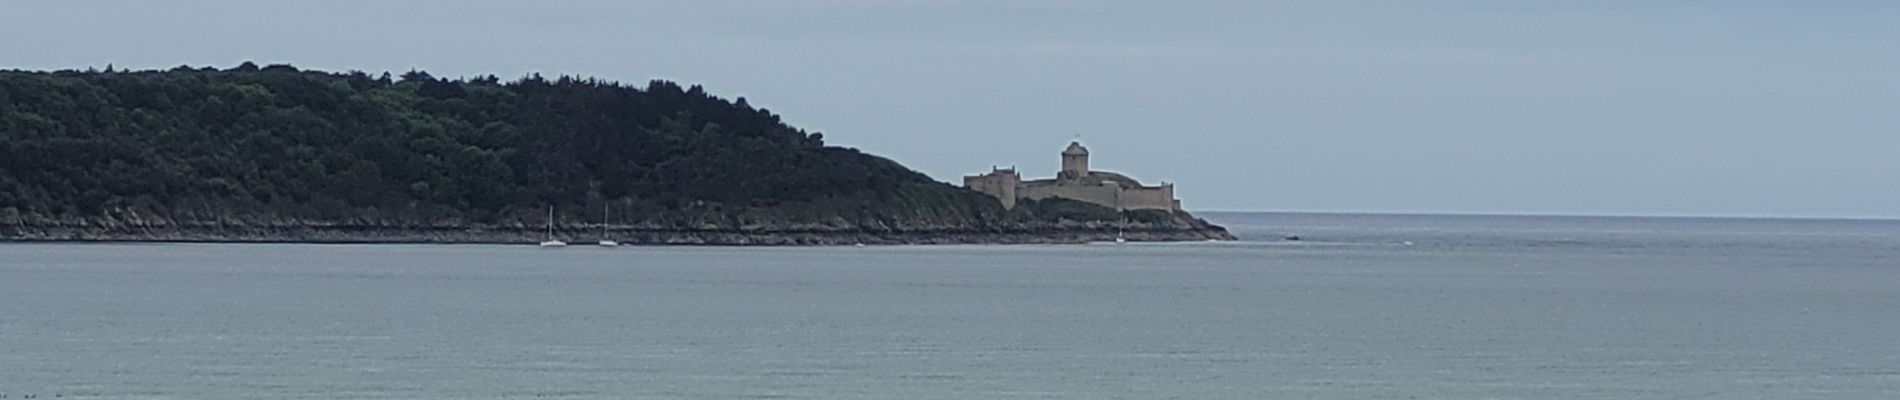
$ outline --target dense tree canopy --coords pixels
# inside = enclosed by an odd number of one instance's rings
[[[333,73],[248,64],[227,70],[181,67],[166,71],[0,71],[0,211],[10,218],[66,219],[126,213],[186,221],[237,215],[259,215],[316,220],[366,220],[447,223],[535,222],[548,205],[583,214],[609,205],[630,218],[658,218],[692,212],[740,216],[761,210],[799,220],[847,219],[856,221],[911,217],[920,212],[937,217],[995,219],[1002,209],[981,195],[940,183],[891,161],[852,149],[826,146],[822,135],[787,126],[774,113],[666,81],[654,81],[641,88],[591,79],[532,75],[506,82],[492,76],[446,80],[418,70],[400,74]]]

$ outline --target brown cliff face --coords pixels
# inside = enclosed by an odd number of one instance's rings
[[[1115,240],[1118,236],[1129,241],[1198,241],[1235,239],[1223,228],[1181,212],[1174,219],[1156,222],[1076,221],[1012,221],[972,224],[979,221],[867,221],[861,224],[842,220],[820,223],[751,220],[743,224],[717,220],[682,220],[608,225],[607,238],[626,244],[686,245],[1011,244],[1079,243]],[[381,223],[370,221],[337,222],[249,217],[206,221],[179,222],[150,216],[128,215],[89,219],[8,219],[0,227],[0,240],[23,241],[121,241],[371,243],[534,243],[546,237],[545,227],[526,225]],[[600,224],[564,223],[555,227],[555,238],[575,242],[590,242],[601,238]]]
[[[607,238],[626,244],[723,245],[975,244],[1081,243],[1099,241],[1186,241],[1235,240],[1225,229],[1184,212],[1136,211],[1121,213],[1091,204],[1064,200],[1028,201],[1008,212],[986,195],[951,187],[968,201],[912,201],[899,206],[876,208],[855,207],[849,202],[784,204],[774,207],[736,207],[707,202],[683,208],[641,212],[634,206],[614,213],[616,220],[607,227]],[[138,206],[111,207],[91,216],[51,216],[0,207],[0,241],[306,242],[315,243],[536,243],[546,238],[546,215],[523,209],[501,222],[470,221],[457,218],[422,220],[412,212],[384,212],[343,219],[315,217],[288,217],[271,208],[208,204],[203,207],[174,209],[162,214]],[[591,213],[568,207],[556,216],[555,238],[568,241],[589,242],[601,239],[600,214]]]

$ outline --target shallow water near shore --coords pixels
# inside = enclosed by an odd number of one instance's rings
[[[1239,242],[1114,245],[538,248],[530,245],[0,244],[0,395],[116,399],[517,399],[521,398],[782,399],[1138,399],[1599,398],[1858,399],[1900,397],[1900,221],[1867,221],[1204,213],[1242,238]]]

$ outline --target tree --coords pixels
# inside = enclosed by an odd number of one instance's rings
[[[627,217],[662,220],[735,218],[739,215],[784,215],[812,221],[897,219],[914,213],[904,196],[946,199],[944,211],[975,222],[1001,213],[988,198],[935,181],[887,160],[852,150],[826,147],[823,135],[800,130],[744,99],[726,101],[703,90],[657,79],[640,88],[592,78],[565,76],[551,83],[536,73],[508,83],[487,74],[470,80],[436,78],[421,69],[403,73],[398,83],[385,72],[374,78],[363,72],[331,73],[278,64],[263,68],[247,62],[229,70],[180,68],[131,74],[70,71],[48,72],[0,71],[0,174],[1,199],[24,217],[87,219],[118,212],[172,216],[181,220],[377,218],[388,221],[432,221],[443,218],[496,222],[532,217],[549,204],[565,207],[611,201],[637,211]]]

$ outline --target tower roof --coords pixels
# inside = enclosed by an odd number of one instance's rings
[[[1072,141],[1062,153],[1062,155],[1069,156],[1085,156],[1089,154],[1088,150],[1078,142]]]

